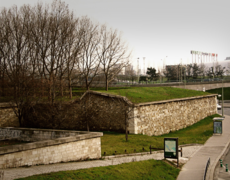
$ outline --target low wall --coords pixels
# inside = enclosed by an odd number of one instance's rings
[[[52,139],[52,131],[56,134],[56,137],[60,136],[61,138],[39,141],[36,142],[2,147],[0,147],[0,168],[10,168],[15,167],[36,165],[43,164],[48,164],[73,161],[89,159],[97,159],[101,157],[101,142],[100,137],[103,136],[103,133],[69,131],[49,130],[30,129],[26,130],[26,128],[1,128],[0,131],[1,137],[5,136],[5,139],[9,138],[14,139],[23,140],[25,139],[30,140],[34,140],[38,137],[41,139],[48,139],[50,136]],[[45,136],[42,138],[42,134]],[[13,131],[10,133],[8,132]],[[66,136],[68,137],[61,137]]]
[[[190,84],[184,84],[176,86],[171,85],[173,86],[170,87],[175,87],[184,89],[188,89],[201,91],[205,90],[205,91],[207,90],[220,88],[225,87],[223,88],[230,87],[230,83],[228,82],[220,83],[222,82],[216,83],[218,82],[212,82],[214,83],[208,82],[206,83],[204,82],[201,83],[193,84],[188,83]]]
[[[216,95],[205,95],[207,96],[192,97],[188,98],[176,99],[166,101],[162,101],[146,103],[135,104],[133,115],[134,118],[130,119],[129,124],[130,124],[129,129],[130,133],[138,134],[155,135],[160,135],[169,133],[170,131],[174,131],[182,129],[195,123],[206,117],[217,113],[217,104]]]
[[[26,128],[14,128],[8,127],[6,128],[0,128],[0,140],[4,140],[9,139],[9,140],[14,139],[21,141],[28,141],[30,142],[47,140],[59,138],[66,137],[74,136],[82,134],[89,134],[89,132],[83,131],[69,131],[63,130],[45,129]],[[93,132],[90,133],[93,134]]]

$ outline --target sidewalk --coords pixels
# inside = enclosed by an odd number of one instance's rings
[[[225,119],[223,122],[223,134],[221,135],[214,135],[208,139],[208,140],[200,150],[196,152],[196,153],[183,167],[177,179],[178,180],[203,180],[206,164],[208,160],[209,157],[210,159],[210,165],[207,173],[206,180],[213,180],[214,176],[214,172],[217,164],[218,166],[219,160],[220,159],[222,155],[226,154],[229,149],[230,139],[230,116],[225,115]]]
[[[3,169],[4,173],[4,180],[12,180],[18,178],[28,177],[29,176],[42,174],[47,173],[62,171],[72,170],[85,169],[95,167],[105,166],[116,165],[130,162],[147,160],[151,159],[160,160],[164,159],[164,155],[161,150],[160,152],[155,151],[153,154],[141,155],[130,156],[122,157],[112,158],[112,156],[107,157],[105,160],[96,160],[79,162],[63,163],[48,165],[32,166],[28,168],[19,168]],[[186,163],[189,159],[189,158],[193,156],[196,151],[200,149],[203,145],[194,145],[196,146],[191,146],[183,147],[183,156],[184,157],[180,158],[180,163]]]

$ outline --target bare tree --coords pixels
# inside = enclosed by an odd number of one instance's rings
[[[91,84],[96,76],[100,73],[99,71],[100,61],[97,54],[97,49],[101,41],[101,37],[99,33],[99,25],[97,24],[93,24],[93,23],[89,18],[85,17],[83,17],[80,21],[80,25],[83,30],[82,37],[82,48],[80,57],[78,63],[78,69],[85,82],[84,81],[87,90],[89,90]]]
[[[138,80],[138,77],[135,71],[131,65],[130,65],[126,67],[125,68],[125,75],[129,77],[126,79],[128,79],[132,81],[132,85],[134,81]]]
[[[220,66],[222,65],[217,64],[215,68],[215,75],[216,77],[220,77],[223,78],[224,73],[225,75],[226,69],[227,68]]]
[[[49,86],[49,99],[53,104],[57,95],[63,96],[63,86],[67,86],[64,80],[64,74],[70,75],[75,64],[76,63],[79,50],[79,39],[77,29],[78,19],[74,18],[73,12],[70,12],[67,5],[63,2],[55,0],[50,6],[39,3],[37,5],[34,9],[33,17],[34,21],[33,20],[34,25],[31,31],[33,34],[33,40],[35,43],[35,53],[37,61],[38,67],[38,71],[42,80],[43,78]],[[57,89],[58,85],[60,88],[60,92],[58,93]]]
[[[227,66],[226,71],[226,75],[230,75],[230,63],[228,63]]]
[[[34,97],[34,93],[36,87],[33,80],[35,75],[36,66],[30,56],[32,53],[34,45],[31,37],[30,24],[32,20],[31,15],[32,12],[29,6],[24,5],[19,9],[15,6],[9,9],[8,10],[4,8],[1,12],[0,16],[1,22],[0,34],[1,38],[0,48],[1,56],[1,63],[3,68],[4,78],[4,85],[9,91],[13,90],[12,97],[12,107],[16,107],[14,111],[19,120],[20,126],[22,123],[22,117],[26,109],[32,102],[31,98]]]
[[[79,63],[80,54],[82,49],[82,40],[81,38],[83,33],[84,33],[83,29],[77,29],[71,38],[71,36],[70,36],[68,41],[67,42],[68,46],[67,46],[65,51],[66,51],[65,55],[66,63],[66,72],[68,84],[69,94],[70,99],[72,99],[72,81],[77,78],[76,77],[80,76],[80,72],[77,68],[77,64]]]
[[[101,68],[105,76],[106,86],[106,91],[108,91],[109,82],[111,82],[114,78],[122,69],[123,68],[129,65],[129,59],[131,55],[131,52],[128,52],[128,46],[122,41],[121,36],[118,32],[117,30],[107,30],[107,28],[104,24],[101,28],[100,33],[102,37],[102,40],[100,45],[97,49],[97,51],[99,58],[101,62]]]

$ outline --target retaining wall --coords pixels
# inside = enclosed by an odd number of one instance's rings
[[[130,119],[129,124],[130,124],[129,129],[130,133],[138,134],[157,135],[167,134],[171,131],[182,129],[195,123],[206,117],[217,113],[217,104],[216,95],[207,95],[205,96],[193,97],[187,98],[175,99],[171,100],[154,102],[146,103],[135,104],[133,115],[134,118]]]
[[[134,104],[125,97],[92,91],[88,91],[82,96],[80,101],[77,101],[66,104],[58,104],[52,107],[46,104],[38,104],[33,107],[32,112],[28,113],[26,117],[23,117],[25,126],[27,127],[44,128],[87,130],[87,122],[90,131],[112,131],[125,132],[125,112],[129,112],[127,117],[128,121],[128,129],[129,133],[139,134],[156,135],[166,134],[170,132],[184,128],[197,122],[206,117],[217,113],[217,103],[216,94],[177,99],[173,99],[165,101],[150,102],[146,103]],[[49,112],[58,112],[52,114]]]
[[[31,143],[0,147],[0,168],[10,168],[15,167],[36,165],[43,164],[48,164],[81,160],[90,159],[97,159],[101,157],[101,142],[100,137],[103,136],[103,133],[86,132],[69,131],[49,130],[30,129],[22,128],[0,128],[0,136],[5,139],[32,140],[43,139],[47,139],[52,138],[54,139],[48,140],[44,140]],[[56,134],[56,136],[61,138],[55,138],[55,136],[52,137],[52,134]],[[68,137],[62,137],[66,135]],[[42,134],[44,135],[42,138]]]

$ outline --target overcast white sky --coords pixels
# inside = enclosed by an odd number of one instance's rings
[[[229,9],[230,5],[230,0],[158,0],[73,0],[62,0],[69,5],[70,9],[74,11],[76,16],[81,16],[86,15],[102,24],[105,23],[110,27],[120,30],[123,35],[123,39],[128,42],[130,49],[133,49],[133,60],[136,64],[138,56],[141,59],[146,56],[146,64],[157,67],[167,55],[166,64],[172,64],[179,63],[182,57],[183,64],[192,60],[190,52],[192,50],[218,54],[218,60],[224,60],[225,58],[230,56],[230,13]],[[24,4],[29,4],[34,5],[39,1],[35,0],[0,0],[0,8],[5,7],[9,8],[13,5],[20,6]],[[50,4],[53,1],[51,0],[41,1]]]

